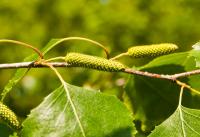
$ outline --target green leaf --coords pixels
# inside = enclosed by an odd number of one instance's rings
[[[11,128],[6,125],[8,124],[2,123],[1,122],[2,122],[0,118],[0,121],[0,136],[3,137],[7,137],[14,132],[12,130]]]
[[[195,57],[196,65],[196,67],[200,67],[200,42],[197,43],[192,46],[193,48],[193,50],[191,52],[191,56]]]
[[[43,55],[47,54],[48,52],[56,46],[57,46],[58,43],[62,42],[63,38],[60,38],[56,39],[51,39],[47,44],[42,50]]]
[[[18,69],[15,73],[14,75],[9,81],[4,88],[1,94],[1,100],[3,100],[8,92],[11,91],[14,86],[23,78],[26,73],[27,73],[28,69]],[[36,59],[37,59],[37,57],[35,53],[34,55],[32,55],[24,59],[24,61],[32,61]]]
[[[154,131],[148,136],[150,137],[188,137],[196,137],[200,136],[200,110],[187,108],[182,106],[179,106],[173,114],[165,121],[160,125],[156,127]]]
[[[26,75],[28,69],[18,69],[15,73],[14,75],[9,81],[4,88],[1,94],[1,99],[3,100],[5,96],[8,92],[12,90],[12,89],[24,76],[25,75]],[[55,47],[58,42],[62,41],[62,39],[53,39],[48,42],[48,43],[42,50],[43,55],[44,55],[48,52],[54,47]],[[38,55],[34,54],[24,59],[24,61],[35,61],[37,59]]]
[[[57,89],[47,97],[45,99],[38,107],[31,111],[31,113],[28,117],[23,123],[23,128],[21,134],[24,137],[34,137],[38,136],[47,137],[51,136],[58,137],[120,137],[131,137],[136,131],[133,125],[132,120],[133,120],[130,113],[126,108],[116,97],[108,95],[103,94],[97,91],[93,91],[70,85],[66,83],[65,87],[62,86]],[[70,94],[70,98],[68,98],[68,93]],[[73,104],[72,106],[71,101]]]
[[[172,82],[164,80],[149,78],[141,76],[130,76],[130,77],[125,87],[125,94],[126,92],[125,102],[134,113],[135,122],[142,126],[138,127],[144,132],[150,132],[154,127],[154,126],[159,124],[170,116],[174,112],[177,107],[179,91],[179,86]],[[159,57],[155,59],[146,65],[137,69],[144,71],[156,73],[161,74],[172,74],[179,73],[196,69],[194,57],[190,56],[190,52],[185,52],[181,53],[176,53],[164,56]],[[186,91],[184,98],[183,104],[188,107],[195,108],[200,108],[200,98],[194,94]],[[200,76],[198,75],[179,79],[182,81],[189,84],[192,87],[200,91],[200,86],[199,82]]]

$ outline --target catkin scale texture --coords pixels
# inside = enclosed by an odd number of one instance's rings
[[[2,120],[10,126],[15,129],[19,129],[20,128],[20,124],[18,120],[17,119],[17,118],[13,111],[11,110],[5,105],[1,102],[0,103],[0,119]]]
[[[65,61],[70,64],[73,65],[81,67],[90,68],[99,70],[103,71],[116,72],[122,71],[126,68],[125,65],[122,64],[116,61],[114,61],[99,57],[88,55],[77,53],[68,53],[65,58]]]
[[[128,55],[135,58],[150,57],[158,56],[161,55],[168,54],[176,50],[177,48],[178,50],[178,46],[174,44],[168,43],[161,43],[163,44],[158,44],[148,45],[140,46],[132,47],[128,49]]]

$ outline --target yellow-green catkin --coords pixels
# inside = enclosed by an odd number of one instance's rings
[[[158,56],[168,54],[178,49],[178,46],[174,44],[168,43],[161,43],[161,44],[145,45],[141,46],[137,46],[129,48],[127,54],[128,52],[128,55],[135,58],[150,57]]]
[[[66,62],[72,65],[82,67],[95,69],[103,71],[116,72],[123,71],[126,67],[126,66],[119,62],[110,60],[104,58],[88,55],[77,53],[68,53],[65,58]]]
[[[20,124],[18,120],[17,121],[17,117],[13,111],[11,110],[5,105],[1,102],[0,103],[0,119],[6,123],[11,127],[14,129],[19,129],[20,128]]]

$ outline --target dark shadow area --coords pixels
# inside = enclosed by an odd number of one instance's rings
[[[144,131],[142,132],[149,133],[154,127],[154,126],[159,124],[169,117],[175,111],[177,107],[180,89],[181,88],[171,81],[163,80],[140,76],[135,76],[133,77],[132,77],[128,84],[129,86],[126,87],[126,92],[129,97],[132,104],[135,115],[135,124],[139,131]],[[183,72],[185,71],[183,67],[182,66],[174,65],[167,65],[159,67],[155,67],[143,70],[144,71],[156,73],[161,74],[173,74]],[[184,92],[184,102],[190,101],[191,97],[190,92]],[[188,78],[184,78],[181,81],[188,83]]]
[[[132,137],[131,128],[129,127],[125,128],[119,128],[118,130],[114,131],[108,135],[104,136],[107,137]]]
[[[9,128],[6,124],[0,123],[0,137],[9,137],[10,134],[13,134],[13,130],[12,132],[11,128]]]

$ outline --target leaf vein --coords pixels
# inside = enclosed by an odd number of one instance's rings
[[[200,119],[200,117],[197,116],[188,112],[183,109],[182,109],[184,113],[185,113],[196,118]]]
[[[62,80],[62,83],[66,92],[67,96],[72,108],[77,121],[81,130],[83,137],[86,137],[85,132],[83,128],[82,124],[77,113],[77,111],[73,102],[70,95],[67,85],[64,80],[63,82]]]
[[[66,109],[69,103],[69,100],[67,100],[67,101],[62,112],[60,114],[56,121],[56,125],[55,123],[56,127],[58,125],[60,120],[63,116]]]
[[[182,113],[181,109],[182,111],[181,106],[178,106],[179,114],[181,124],[181,128],[183,135],[183,137],[186,137],[186,135],[184,127],[184,122],[182,121],[184,121]]]
[[[58,99],[63,93],[64,92],[60,92],[58,95],[58,96],[55,97],[55,99],[53,99],[47,107],[48,110],[53,104],[55,104]]]
[[[194,132],[199,135],[200,135],[200,133],[199,133],[193,128],[184,120],[184,122],[183,120],[184,124]]]

